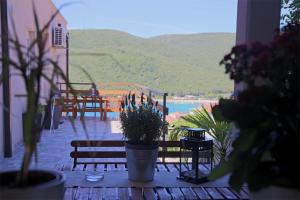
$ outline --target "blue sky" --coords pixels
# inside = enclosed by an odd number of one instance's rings
[[[237,0],[74,0],[53,0],[57,7],[65,3],[72,2],[75,3],[62,9],[62,13],[68,21],[68,29],[112,29],[124,31],[142,37],[148,37],[165,34],[183,34],[192,33],[215,32],[236,32]]]

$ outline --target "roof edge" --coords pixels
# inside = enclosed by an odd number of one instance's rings
[[[52,1],[53,0],[48,0],[48,1],[55,10],[56,11],[58,11],[58,16],[59,14],[66,23],[67,25],[68,23],[68,21],[66,19],[61,13],[56,6]]]

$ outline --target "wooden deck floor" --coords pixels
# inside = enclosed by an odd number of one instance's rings
[[[88,187],[76,187],[66,188],[65,199],[149,199],[248,199],[248,192],[246,188],[243,189],[240,194],[235,193],[231,188],[227,187],[200,187],[156,187],[152,188],[134,187]],[[78,170],[83,171],[90,170],[117,171],[126,170],[126,166],[109,164],[111,165],[79,165],[73,169],[72,167],[73,163],[70,157],[70,153],[73,149],[70,144],[71,140],[82,139],[87,139],[87,136],[84,132],[79,120],[74,121],[77,132],[74,131],[70,122],[64,119],[64,123],[60,125],[58,129],[51,132],[48,130],[43,130],[41,141],[38,145],[38,163],[31,162],[31,168],[48,169],[54,169],[62,171],[74,171]],[[89,139],[113,140],[111,139],[119,140],[123,138],[120,130],[120,125],[118,121],[110,121],[102,122],[97,118],[88,118],[85,120]],[[0,171],[12,170],[19,169],[24,151],[22,145],[15,147],[13,157],[1,160],[0,165]],[[162,166],[158,165],[156,171],[162,171],[166,170],[175,172],[178,171],[178,166],[174,165],[170,165]]]
[[[116,187],[67,187],[65,194],[65,200],[86,199],[92,199],[90,200],[99,199],[119,199],[148,200],[159,199],[163,200],[168,199],[175,199],[173,200],[182,199],[249,199],[249,190],[245,187],[238,193],[233,190],[229,187],[220,187],[204,186],[198,185],[200,186],[186,187]],[[74,168],[70,167],[70,163],[65,165],[58,166],[58,169],[64,171],[127,171],[126,166],[121,164],[114,164],[78,165]],[[167,164],[165,165],[161,164],[156,167],[156,172],[165,171],[174,172],[178,172],[178,165],[174,164]],[[203,165],[203,168],[208,170],[208,166]]]
[[[92,188],[76,187],[74,188],[67,188],[65,194],[65,200],[86,199],[94,200],[103,199],[108,200],[106,199],[115,200],[122,199],[126,200],[130,199],[135,200],[154,200],[156,199],[165,200],[189,199],[187,200],[198,199],[249,199],[248,194],[246,190],[242,190],[243,192],[239,195],[226,188],[199,187],[189,188],[180,188],[176,187],[168,188],[159,187],[153,188],[108,188],[102,187]]]

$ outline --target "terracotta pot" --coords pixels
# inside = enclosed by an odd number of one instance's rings
[[[64,194],[65,188],[64,189],[65,176],[62,174],[54,171],[38,170],[33,170],[29,172],[28,181],[28,185],[24,187],[20,187],[14,186],[18,171],[14,171],[2,172],[0,174],[0,199],[7,200],[21,199],[24,200],[38,200],[43,199],[48,200],[59,200],[64,198]]]

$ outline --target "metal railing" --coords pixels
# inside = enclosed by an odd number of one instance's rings
[[[168,130],[167,126],[166,117],[168,115],[167,100],[168,93],[163,91],[157,90],[151,88],[140,84],[129,82],[109,82],[87,83],[83,83],[73,82],[68,84],[74,88],[76,94],[77,90],[79,93],[84,91],[88,91],[94,84],[98,89],[98,93],[108,98],[115,96],[121,96],[130,92],[134,92],[139,98],[142,93],[149,99],[153,102],[158,101],[158,108],[162,114],[162,118],[164,126],[163,129],[163,140],[165,141]],[[69,89],[67,84],[63,82],[57,82],[58,85],[61,92],[66,94],[66,98],[68,98],[70,93],[70,89]]]

